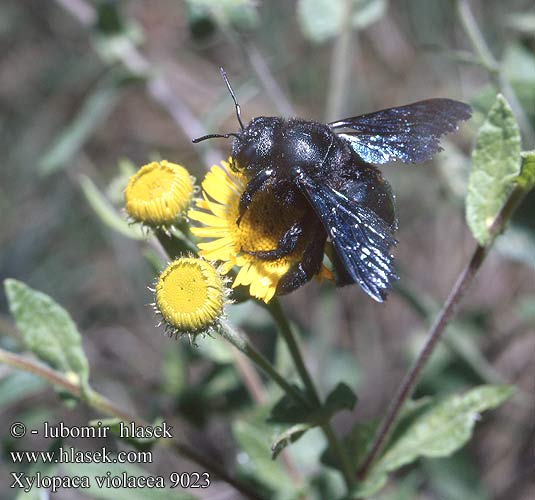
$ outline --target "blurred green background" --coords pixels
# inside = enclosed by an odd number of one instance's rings
[[[401,281],[384,306],[374,303],[356,287],[340,289],[314,282],[282,300],[292,319],[302,327],[307,362],[322,391],[343,379],[360,395],[356,412],[341,415],[335,422],[338,433],[346,432],[355,421],[381,416],[431,320],[475,246],[464,221],[463,199],[475,132],[499,89],[511,93],[524,140],[523,149],[534,149],[535,105],[535,9],[531,0],[468,2],[493,56],[500,62],[499,74],[492,74],[479,63],[461,22],[457,1],[311,1],[173,0],[94,2],[78,0],[3,0],[0,6],[0,149],[4,158],[0,173],[0,276],[17,278],[52,296],[69,310],[80,328],[91,367],[91,384],[100,392],[147,419],[163,415],[201,451],[232,467],[237,453],[228,424],[255,405],[232,364],[209,347],[192,350],[186,341],[175,343],[164,337],[148,305],[155,272],[146,254],[154,250],[149,243],[118,234],[97,215],[88,198],[94,187],[120,212],[129,159],[136,167],[160,157],[186,166],[200,181],[209,165],[229,156],[230,143],[224,140],[192,145],[190,139],[206,132],[228,132],[237,128],[233,105],[218,71],[224,65],[238,96],[244,120],[263,115],[294,115],[322,122],[432,97],[449,97],[472,103],[475,117],[442,143],[445,151],[428,164],[415,166],[391,165],[381,169],[396,193],[400,224],[396,259]],[[517,397],[482,420],[470,444],[448,460],[423,460],[394,476],[380,499],[535,499],[535,247],[534,196],[524,202],[511,228],[497,243],[442,346],[432,359],[416,395],[447,393],[481,383],[512,382],[522,390]],[[35,378],[0,365],[0,429],[15,420],[85,423],[96,415],[83,406],[61,405],[53,390]],[[277,354],[276,335],[269,321],[252,303],[231,309],[230,318],[243,327],[266,353]],[[34,438],[15,442],[2,432],[3,465],[0,469],[0,491],[7,490],[10,449],[44,449],[50,444]],[[0,298],[0,345],[9,350],[23,351],[3,294]],[[160,450],[150,471],[196,470],[196,466]],[[233,498],[231,489],[218,482],[210,498]],[[301,466],[307,475],[319,472],[313,460]],[[71,490],[56,498],[77,498]],[[351,16],[343,10],[353,4]]]

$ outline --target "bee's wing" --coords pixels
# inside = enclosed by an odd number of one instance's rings
[[[469,119],[471,115],[471,107],[464,103],[446,98],[437,98],[417,102],[404,106],[391,108],[364,115],[340,120],[329,124],[332,129],[345,128],[354,130],[350,132],[337,132],[339,136],[347,140],[352,150],[361,158],[368,163],[381,164],[396,160],[400,160],[406,163],[418,163],[428,160],[436,153],[441,150],[439,139],[444,134],[455,131],[458,127],[459,122]]]
[[[371,210],[360,204],[349,200],[344,194],[325,185],[315,181],[300,170],[298,174],[294,177],[294,181],[316,212],[328,234],[341,263],[347,275],[351,277],[352,281],[359,284],[365,292],[377,301],[382,302],[386,297],[386,292],[390,287],[391,280],[398,279],[393,269],[393,257],[390,253],[390,248],[397,243],[391,232],[389,225]]]

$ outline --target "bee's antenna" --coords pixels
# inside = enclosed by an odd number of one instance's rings
[[[192,140],[193,143],[197,143],[208,139],[217,138],[228,138],[232,136],[239,138],[239,135],[235,133],[228,133],[226,134],[210,134],[193,139]]]
[[[241,119],[241,109],[236,97],[236,96],[231,86],[226,73],[224,69],[220,66],[220,71],[221,75],[225,82],[233,100],[235,105],[237,118],[239,123],[242,130],[244,130],[244,126]]]

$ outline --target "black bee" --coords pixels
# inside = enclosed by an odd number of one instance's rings
[[[232,165],[247,176],[248,183],[240,199],[238,224],[257,192],[266,190],[286,205],[302,209],[304,217],[288,228],[273,250],[248,252],[260,259],[274,260],[291,253],[307,227],[307,242],[301,261],[295,264],[279,281],[276,293],[282,295],[301,287],[320,271],[327,239],[331,242],[334,250],[332,259],[337,286],[358,283],[365,292],[378,302],[384,301],[393,280],[397,279],[390,250],[396,243],[392,233],[398,228],[394,200],[390,187],[374,164],[382,164],[396,160],[406,163],[425,162],[440,150],[439,139],[443,134],[455,131],[460,121],[467,120],[471,115],[471,106],[454,100],[442,98],[431,99],[325,124],[296,118],[256,117],[246,127],[242,124],[240,107],[226,74],[221,67],[221,73],[234,102],[241,132],[207,135],[193,140],[194,143],[217,137],[234,137],[232,145]]]

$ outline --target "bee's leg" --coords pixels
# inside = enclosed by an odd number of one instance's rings
[[[241,220],[245,212],[251,203],[255,194],[265,188],[270,181],[274,171],[270,168],[261,170],[258,174],[249,181],[244,192],[242,194],[239,201],[239,216],[235,223],[239,226]]]
[[[240,251],[256,257],[262,260],[276,260],[293,252],[296,247],[299,238],[303,230],[302,225],[302,221],[298,221],[289,228],[280,239],[275,249],[262,251],[248,251],[243,249]]]
[[[284,276],[279,280],[276,291],[276,295],[283,295],[291,292],[299,288],[308,282],[316,274],[320,271],[324,253],[324,248],[327,237],[326,233],[322,226],[318,226],[313,237],[305,249],[301,261],[294,264]]]

